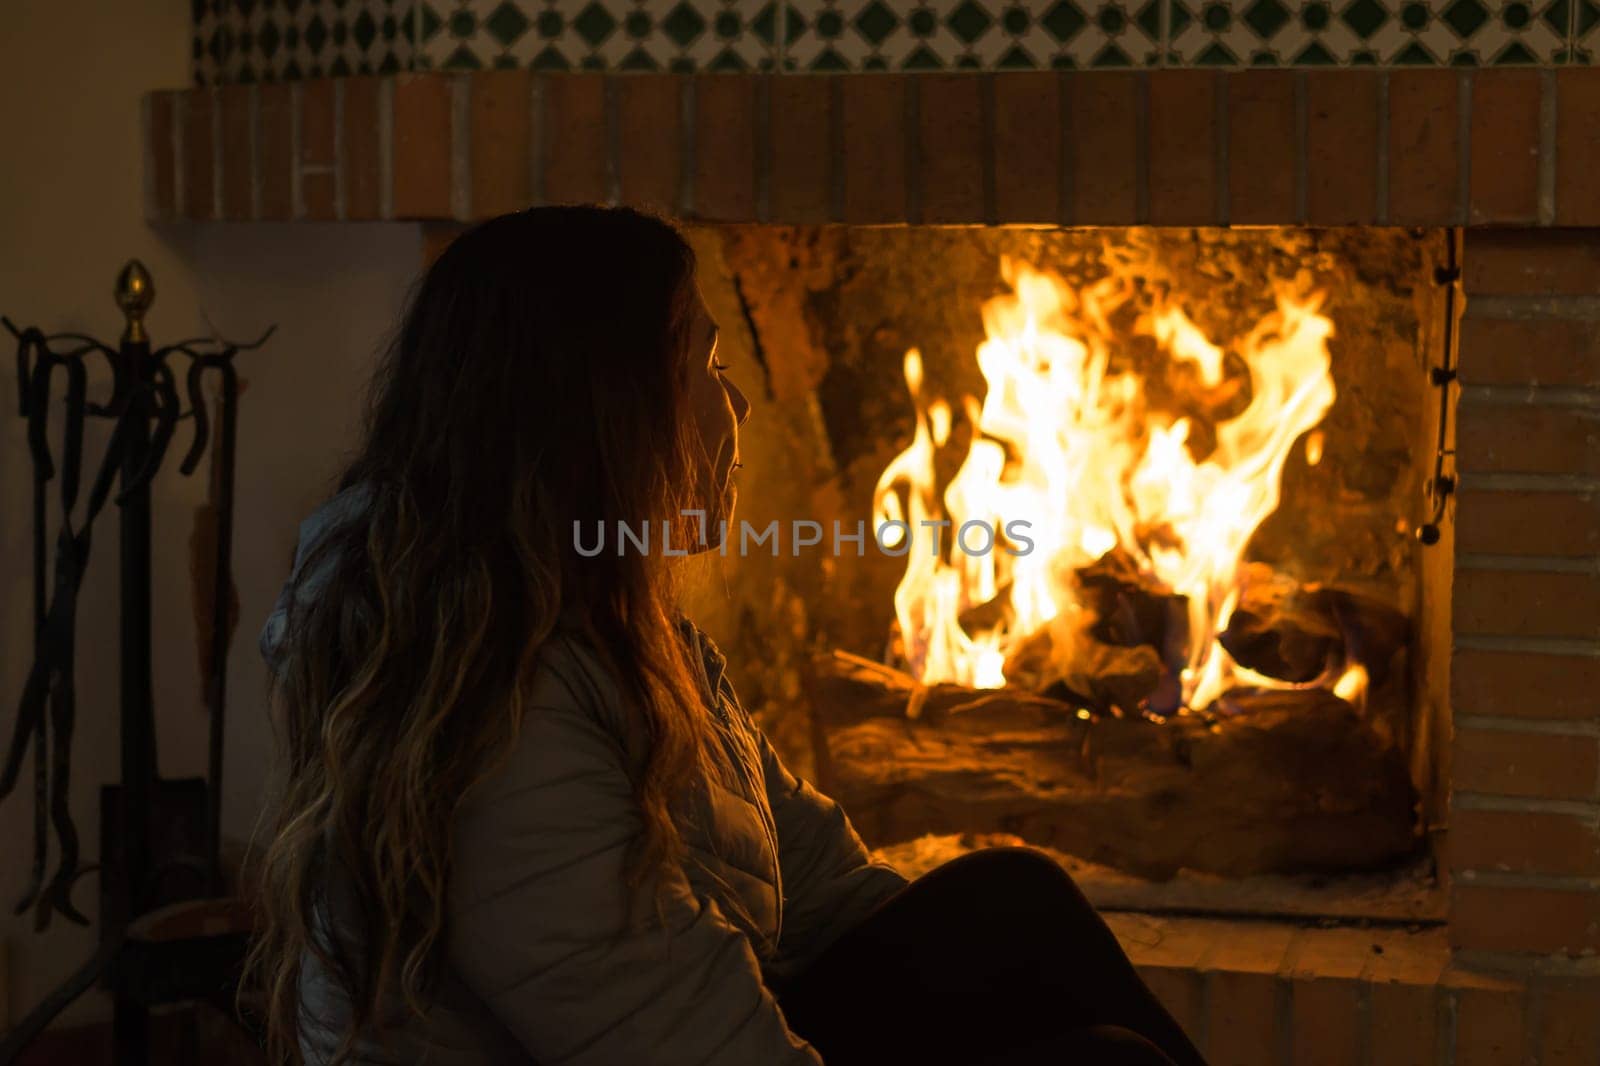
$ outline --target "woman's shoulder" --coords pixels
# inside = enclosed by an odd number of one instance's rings
[[[622,724],[618,706],[622,701],[622,688],[614,672],[584,636],[572,628],[558,627],[542,644],[537,654],[534,670],[523,700],[524,714],[578,714],[594,719],[603,726],[614,729]]]
[[[514,710],[517,717],[505,747],[477,781],[458,812],[457,830],[467,840],[504,833],[543,817],[539,811],[553,806],[576,813],[593,806],[586,797],[595,789],[628,797],[648,755],[649,730],[597,653],[578,637],[563,634],[546,639],[537,653],[535,664]]]
[[[577,708],[608,714],[630,703],[616,672],[582,629],[564,617],[541,647],[527,706],[532,707],[551,707],[562,710]],[[707,635],[686,618],[679,618],[677,627],[699,675],[695,680],[707,697],[714,696],[725,676],[726,659]]]
[[[552,746],[585,737],[610,741],[618,755],[632,769],[647,755],[652,726],[608,656],[602,653],[583,628],[563,620],[540,645],[532,672],[521,692],[516,747],[509,761],[514,765],[533,759],[547,759]],[[706,700],[719,700],[719,685],[728,690],[727,701],[737,708],[737,701],[725,679],[725,659],[706,635],[684,619],[679,627],[701,675],[696,679]]]

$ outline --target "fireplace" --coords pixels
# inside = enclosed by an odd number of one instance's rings
[[[794,767],[841,796],[869,841],[912,873],[973,845],[1021,840],[1048,849],[1083,882],[1156,990],[1217,1062],[1589,1062],[1600,1050],[1594,1004],[1600,937],[1600,506],[1600,228],[1599,80],[1589,68],[1555,70],[1121,71],[828,76],[485,73],[315,80],[150,94],[146,109],[149,211],[156,220],[419,219],[436,250],[466,221],[531,203],[593,200],[656,205],[688,224],[729,359],[756,407],[745,443],[744,520],[786,523],[782,552],[704,559],[695,610],[724,642],[743,693]],[[1121,454],[1112,492],[1073,478],[1041,481],[1049,505],[1075,504],[1045,587],[1058,598],[1028,622],[1013,569],[969,576],[950,604],[906,586],[908,557],[827,544],[835,519],[851,534],[919,498],[945,508],[960,471],[988,470],[970,514],[1037,517],[1041,504],[992,499],[1068,461],[983,406],[996,383],[1040,368],[1036,357],[985,373],[981,348],[1100,352],[1100,400],[1071,409],[1099,455]],[[1289,348],[1310,350],[1266,424],[1283,438],[1250,459],[1274,505],[1223,509],[1236,551],[1194,578],[1195,512],[1237,472],[1246,462],[1220,445]],[[793,519],[818,521],[824,544],[791,553]],[[1005,321],[1031,286],[1034,328]]]
[[[1432,521],[1426,489],[1439,444],[1427,434],[1454,303],[1442,278],[1454,238],[1439,230],[767,227],[701,230],[708,299],[730,310],[729,351],[785,414],[747,427],[738,564],[723,566],[732,662],[773,729],[847,807],[869,842],[890,848],[933,834],[1007,835],[1157,881],[1186,870],[1223,875],[1352,872],[1403,865],[1425,850],[1423,799],[1432,792],[1434,724],[1421,697],[1430,651],[1414,638],[1439,593],[1424,588],[1419,532]],[[801,516],[815,523],[812,547],[748,534]],[[766,609],[775,588],[794,600],[794,612]]]

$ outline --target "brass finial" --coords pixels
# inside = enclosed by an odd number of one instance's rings
[[[143,325],[143,317],[155,299],[155,288],[150,274],[139,260],[133,259],[128,261],[116,278],[115,297],[118,305],[126,317],[126,326],[123,338],[124,342],[143,342],[149,340]]]

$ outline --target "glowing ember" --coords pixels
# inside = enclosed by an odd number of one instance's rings
[[[1349,665],[1332,688],[1336,696],[1360,708],[1368,685],[1368,674],[1364,667],[1357,663]]]
[[[981,310],[987,336],[976,352],[988,389],[981,405],[968,396],[961,405],[976,431],[958,473],[940,490],[934,473],[936,453],[950,440],[952,410],[943,400],[924,397],[921,356],[909,350],[903,370],[917,415],[914,439],[884,470],[875,493],[875,523],[908,522],[908,536],[893,526],[884,546],[899,549],[909,540],[906,571],[894,599],[908,669],[922,681],[997,688],[1006,682],[1006,665],[1028,637],[1048,627],[1058,657],[1088,623],[1075,572],[1114,552],[1187,605],[1187,624],[1179,676],[1183,704],[1203,709],[1244,674],[1216,641],[1237,601],[1239,569],[1252,534],[1279,503],[1281,473],[1293,443],[1319,423],[1335,398],[1327,344],[1333,323],[1319,312],[1322,295],[1282,285],[1276,293],[1277,308],[1226,350],[1214,343],[1174,304],[1158,300],[1136,318],[1135,334],[1151,338],[1203,407],[1221,407],[1248,385],[1249,403],[1232,417],[1209,419],[1206,434],[1191,419],[1154,408],[1140,375],[1110,370],[1114,338],[1108,319],[1132,299],[1132,286],[1114,277],[1078,292],[1055,275],[1006,259],[1001,272],[1014,291],[987,301]],[[982,554],[954,549],[955,532],[971,521],[998,531],[998,549]],[[1006,535],[1020,519],[1033,548],[1015,556],[1005,548],[1028,549]],[[1321,435],[1306,444],[1308,462],[1320,460]],[[1197,460],[1195,438],[1214,441]],[[1339,687],[1360,688],[1346,675]]]
[[[1321,460],[1325,442],[1325,438],[1322,430],[1314,430],[1306,436],[1305,452],[1307,465],[1316,466]]]

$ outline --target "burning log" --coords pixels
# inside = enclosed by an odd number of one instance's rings
[[[1408,623],[1405,615],[1394,607],[1360,591],[1337,586],[1311,584],[1303,586],[1261,564],[1252,562],[1243,569],[1240,602],[1218,640],[1238,663],[1266,676],[1294,683],[1309,683],[1331,668],[1357,662],[1369,672],[1375,685],[1386,681],[1398,652],[1407,647]]]
[[[1080,613],[1060,616],[1022,640],[1005,663],[1005,675],[1012,687],[1023,688],[1104,714],[1172,713],[1181,705],[1182,695],[1178,679],[1185,664],[1189,639],[1187,598],[1171,591],[1139,567],[1127,553],[1117,548],[1074,573]]]
[[[1058,624],[1040,629],[1022,642],[1005,666],[1006,676],[1013,680],[1013,686],[1101,714],[1136,713],[1154,700],[1170,675],[1155,649],[1147,645],[1121,646],[1100,643],[1087,633],[1079,632],[1057,637]],[[1177,697],[1176,683],[1165,686],[1170,696]]]
[[[953,685],[919,686],[906,674],[852,657],[837,655],[817,661],[812,694],[819,735],[818,769],[822,787],[845,806],[862,835],[874,846],[887,846],[931,833],[1005,833],[1147,877],[1166,878],[1183,869],[1234,875],[1365,869],[1392,863],[1416,849],[1415,796],[1403,753],[1345,701],[1321,689],[1229,694],[1237,713],[1220,719],[1184,714],[1166,720],[1096,717],[1067,703],[1011,689],[975,690]]]
[[[1122,647],[1149,645],[1158,649],[1176,649],[1176,666],[1181,667],[1188,639],[1187,598],[1171,590],[1146,571],[1124,550],[1119,548],[1107,553],[1091,565],[1077,569],[1074,574],[1080,603],[1093,614],[1095,621],[1088,632],[1103,644]]]

